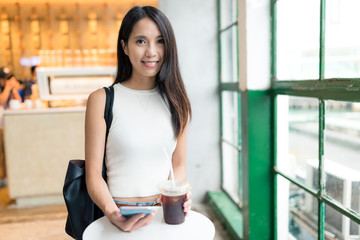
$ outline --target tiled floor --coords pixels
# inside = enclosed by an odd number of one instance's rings
[[[65,205],[55,205],[26,208],[18,208],[9,198],[7,188],[0,188],[0,240],[4,235],[6,240],[72,240],[64,231],[65,222],[67,214]],[[217,221],[207,205],[198,203],[193,205],[193,209],[203,214],[213,221],[216,229],[216,235],[214,240],[227,240],[229,239],[218,221]]]

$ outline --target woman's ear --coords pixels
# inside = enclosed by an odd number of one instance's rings
[[[124,41],[122,40],[121,39],[121,44],[124,52],[127,56],[128,54],[127,47]]]

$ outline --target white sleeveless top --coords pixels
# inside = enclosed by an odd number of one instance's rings
[[[161,96],[157,88],[150,90],[136,90],[130,89],[118,83],[114,85],[113,120],[109,132],[106,149],[107,183],[112,197],[144,197],[159,194],[157,186],[160,182],[169,178],[170,170],[170,166],[163,149],[164,147],[171,157],[176,146],[176,141],[169,108]]]

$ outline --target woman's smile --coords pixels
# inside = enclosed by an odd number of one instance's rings
[[[158,61],[142,61],[143,64],[147,67],[152,68],[156,67],[156,65],[160,62]]]

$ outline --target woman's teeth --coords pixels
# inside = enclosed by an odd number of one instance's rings
[[[156,62],[144,62],[146,65],[150,66],[154,66],[158,63]]]

